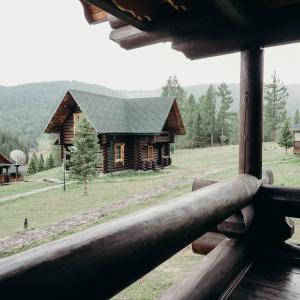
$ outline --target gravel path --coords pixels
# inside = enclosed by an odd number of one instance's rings
[[[180,179],[164,184],[144,192],[133,195],[122,200],[112,202],[111,204],[95,209],[89,211],[71,218],[63,220],[46,227],[29,230],[13,235],[5,237],[0,239],[0,254],[4,254],[9,252],[16,251],[21,248],[29,245],[35,242],[39,242],[54,237],[79,226],[85,224],[95,221],[112,213],[121,210],[134,203],[139,203],[166,192],[189,183],[192,183],[196,176],[188,178]],[[38,191],[35,191],[24,194],[30,195],[35,193]],[[55,188],[62,186],[60,185]],[[41,189],[40,191],[46,189]]]

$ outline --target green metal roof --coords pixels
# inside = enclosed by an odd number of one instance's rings
[[[138,99],[121,99],[75,90],[69,90],[70,93],[82,111],[91,122],[97,132],[100,133],[143,134],[152,134],[161,132],[171,109],[174,99],[169,97],[142,98]]]

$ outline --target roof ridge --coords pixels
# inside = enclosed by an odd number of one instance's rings
[[[68,89],[68,93],[69,91],[72,95],[72,91],[77,92],[88,94],[99,96],[105,97],[116,100],[125,100],[125,97],[124,99],[122,98],[110,96],[98,93],[92,92],[81,90],[70,88],[72,89]]]

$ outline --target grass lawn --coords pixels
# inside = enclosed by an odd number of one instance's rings
[[[160,172],[129,172],[117,174],[113,176],[101,176],[89,184],[89,195],[85,198],[82,193],[82,187],[76,184],[70,184],[65,193],[61,190],[54,190],[0,204],[0,238],[21,231],[24,218],[28,218],[30,228],[36,228],[46,226],[67,218],[83,213],[91,209],[103,207],[134,194],[140,193],[175,180],[195,176],[210,179],[221,180],[237,175],[238,171],[238,146],[224,146],[211,148],[187,150],[176,150],[172,157],[173,161],[172,166]],[[189,246],[169,260],[117,295],[114,299],[154,299],[165,289],[169,286],[182,274],[189,270],[200,260],[201,256],[193,254]],[[300,157],[294,156],[291,152],[286,156],[284,151],[275,144],[268,143],[263,146],[263,160],[264,168],[269,168],[273,170],[276,185],[300,186]],[[131,204],[92,223],[87,224],[65,233],[64,235],[104,222],[140,209],[146,208],[181,195],[191,190],[191,184],[185,184],[172,190],[138,203]],[[0,197],[9,194],[23,192],[26,186],[26,191],[31,188],[41,188],[45,183],[41,182],[45,178],[61,178],[61,169],[57,168],[34,175],[28,178],[31,182],[18,184],[7,187],[0,188]],[[300,222],[296,220],[297,225],[294,240],[300,242]]]

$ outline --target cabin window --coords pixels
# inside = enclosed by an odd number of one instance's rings
[[[118,164],[123,164],[124,166],[124,155],[125,143],[116,143],[114,147],[115,164],[117,165]]]
[[[80,119],[81,113],[74,113],[73,116],[73,125],[74,123],[73,128],[74,136],[75,136],[78,130],[79,121]]]
[[[151,160],[153,159],[153,146],[148,146],[148,159]]]

